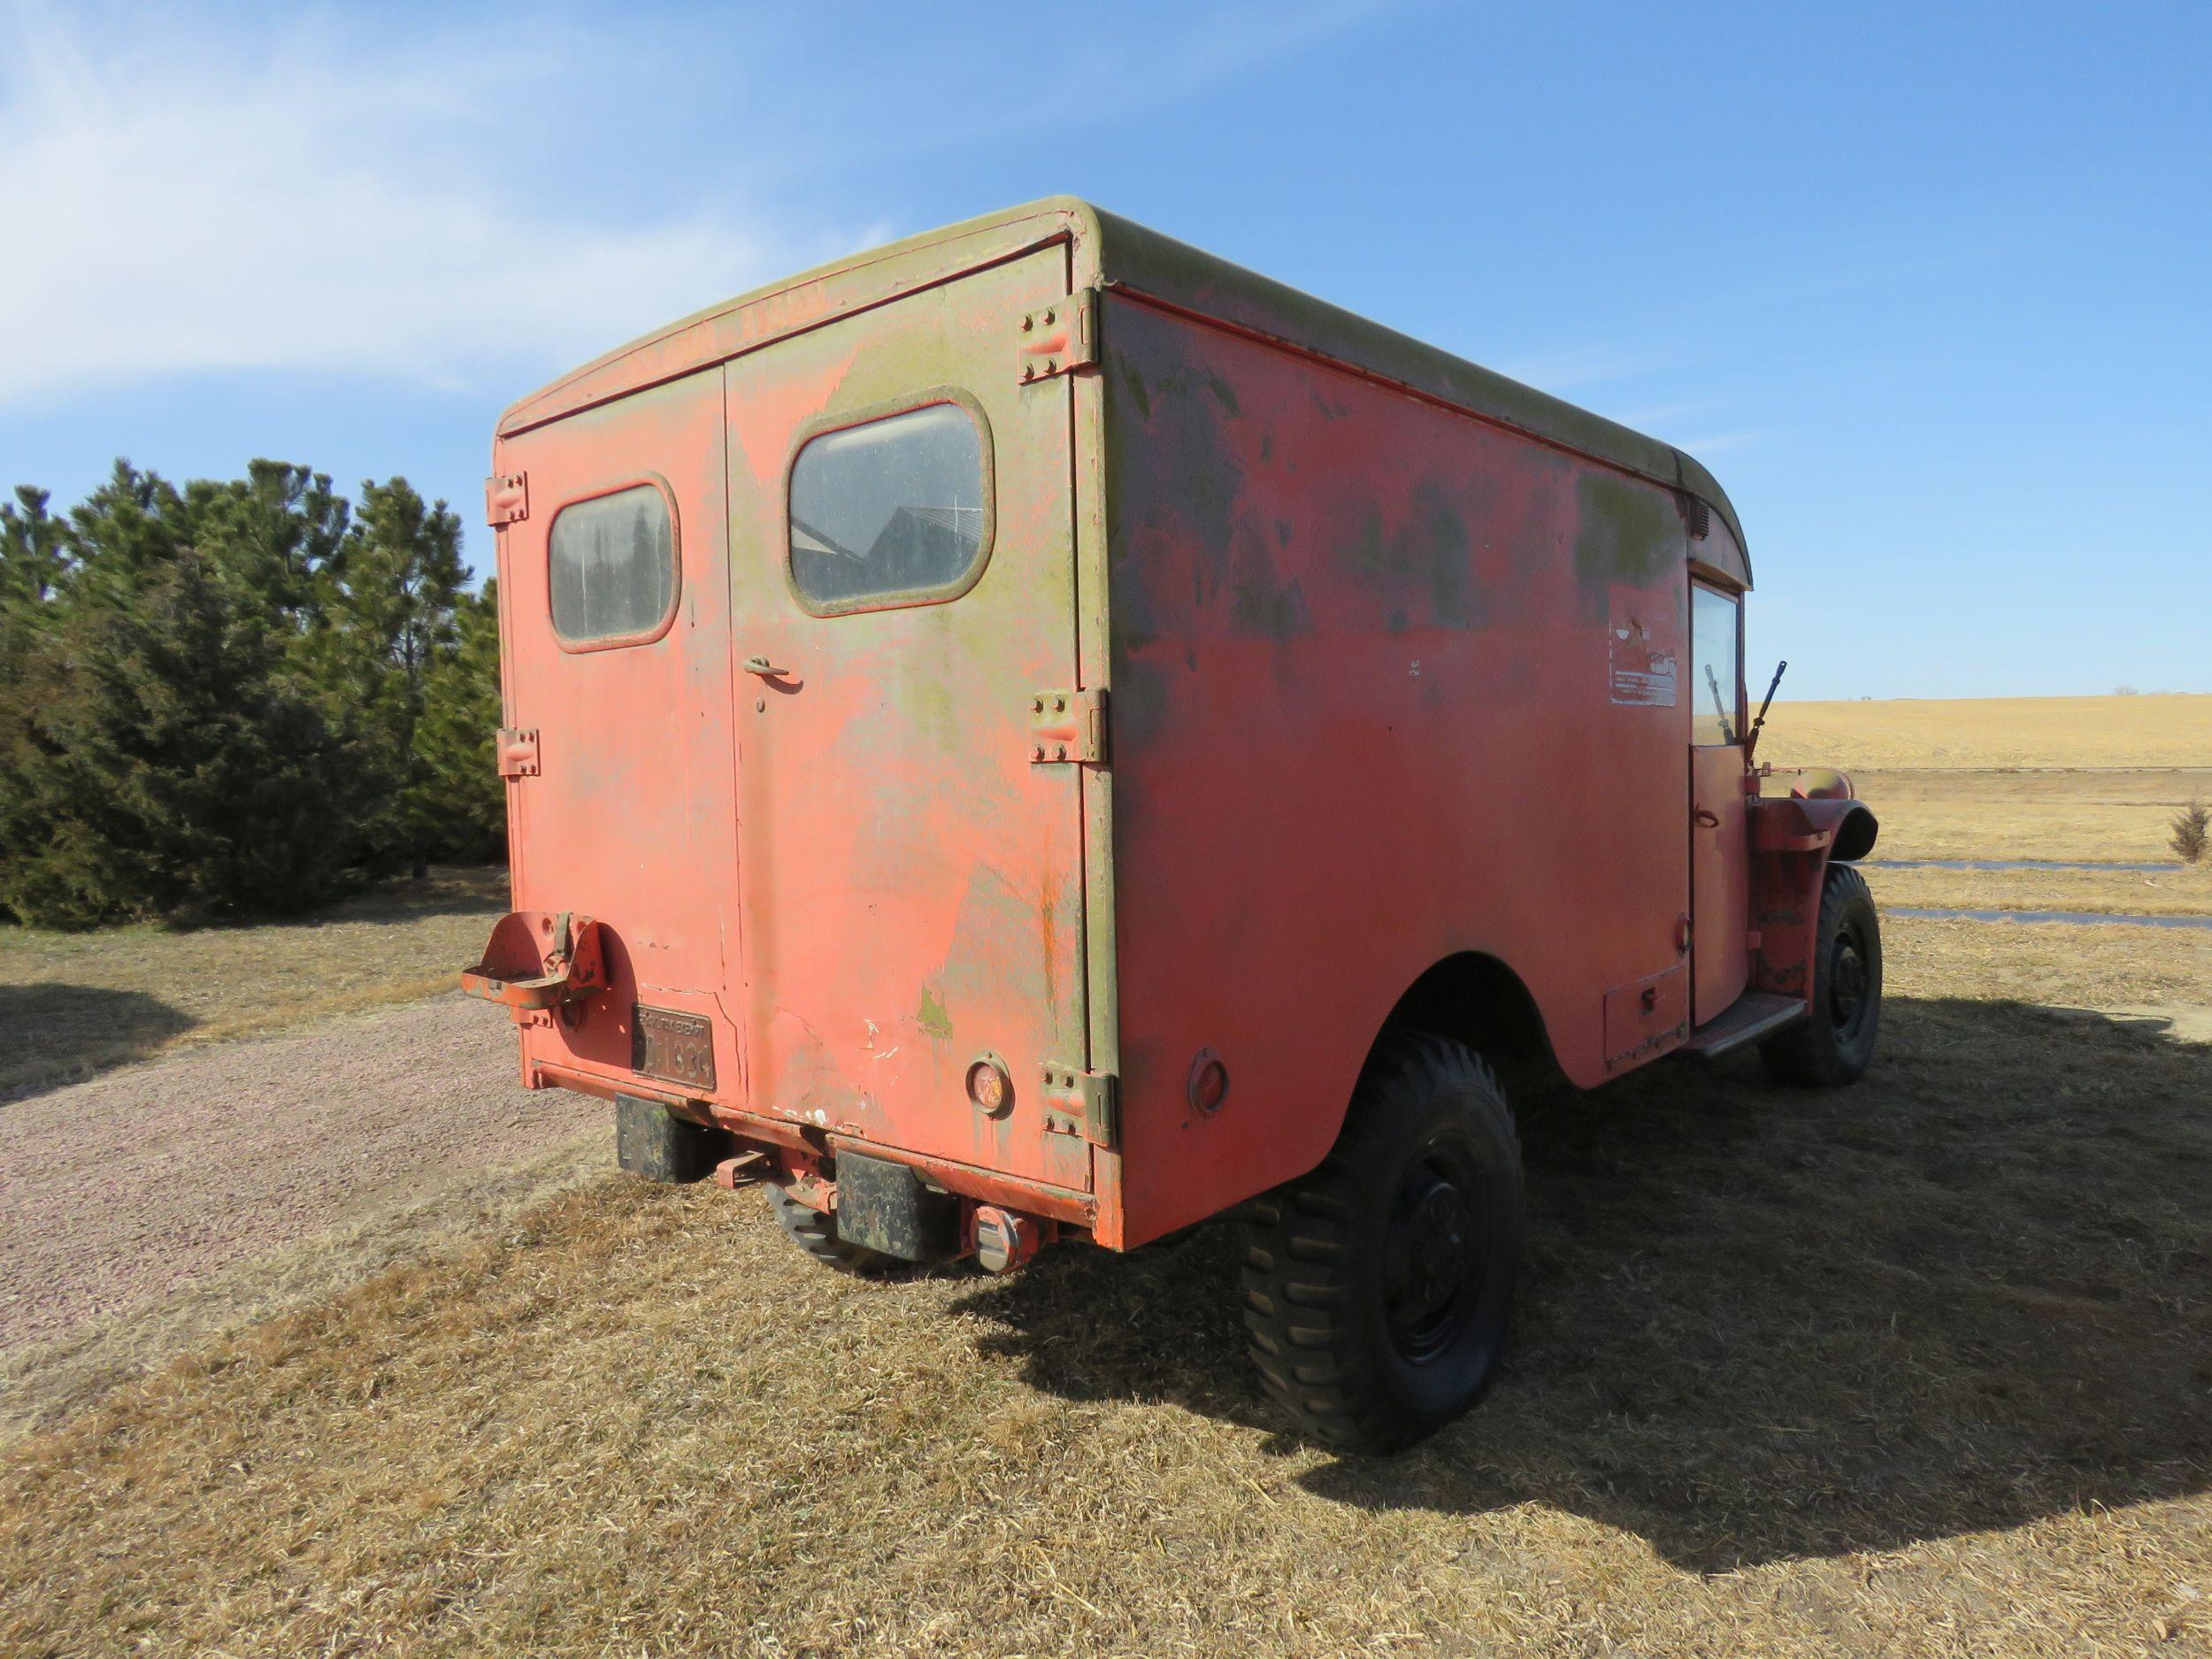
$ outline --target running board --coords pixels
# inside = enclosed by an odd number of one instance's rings
[[[1747,992],[1720,1015],[1693,1031],[1678,1050],[1709,1061],[1792,1025],[1808,1013],[1803,1000],[1772,994]]]

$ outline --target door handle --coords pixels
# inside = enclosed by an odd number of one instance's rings
[[[774,665],[765,656],[755,656],[748,658],[743,665],[745,672],[766,679],[788,678],[788,670]]]
[[[1721,821],[1717,814],[1699,805],[1694,811],[1695,821],[1701,826],[1711,828],[1717,828]]]

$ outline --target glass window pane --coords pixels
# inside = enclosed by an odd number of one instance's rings
[[[959,586],[982,556],[987,505],[982,434],[973,415],[959,404],[944,402],[816,437],[803,447],[792,469],[789,502],[789,543],[792,574],[799,591],[810,604],[829,610],[889,595],[932,596]]]
[[[1692,742],[1700,746],[1726,745],[1739,741],[1740,696],[1738,649],[1738,599],[1700,585],[1692,587],[1693,680],[1692,684]]]
[[[654,486],[641,485],[565,506],[556,516],[549,535],[552,617],[557,635],[570,643],[587,643],[653,633],[667,618],[675,594],[674,535],[665,498]]]

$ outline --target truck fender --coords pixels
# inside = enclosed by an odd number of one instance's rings
[[[1839,779],[1842,792],[1755,798],[1750,802],[1750,911],[1757,942],[1753,954],[1751,986],[1755,990],[1809,1001],[1813,994],[1813,957],[1825,872],[1831,860],[1855,861],[1872,849],[1879,832],[1876,814],[1848,794],[1849,780]]]
[[[1541,1010],[1521,977],[1501,957],[1471,949],[1440,959],[1420,975],[1394,1004],[1370,1048],[1370,1059],[1390,1029],[1409,1027],[1434,1033],[1462,1042],[1495,1070],[1510,1099],[1517,1090],[1550,1082],[1558,1075],[1554,1049]]]

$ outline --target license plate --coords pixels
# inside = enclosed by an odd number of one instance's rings
[[[705,1016],[640,1006],[635,1010],[633,1069],[642,1074],[710,1090],[716,1085],[711,1024]]]

